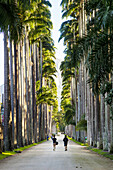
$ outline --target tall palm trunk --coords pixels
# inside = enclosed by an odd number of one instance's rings
[[[106,101],[105,104],[105,132],[103,137],[104,143],[104,147],[103,148],[106,152],[108,149],[108,115],[107,117],[108,111],[108,107]],[[105,94],[105,98],[107,95],[108,94]]]
[[[37,43],[36,46],[36,81],[37,81],[40,79],[40,75],[39,77],[40,73],[39,67],[40,69],[39,64],[39,48]]]
[[[111,121],[111,142],[110,140],[111,144],[110,149],[110,153],[113,153],[113,120],[112,118]],[[113,71],[112,69],[111,78],[112,88],[113,90]],[[111,110],[113,113],[113,98],[112,100]],[[112,61],[112,66],[113,64],[113,59]],[[113,118],[113,114],[112,117]]]
[[[108,121],[108,152],[110,152],[110,144],[111,140],[110,142],[111,138],[111,130],[110,117],[110,106],[108,104],[108,110],[107,108],[108,112],[107,116],[108,118],[107,117]]]
[[[1,154],[3,150],[2,143],[2,139],[3,141],[2,137],[3,133],[2,130],[2,124],[1,111],[1,102],[0,105],[0,154]]]
[[[0,103],[0,154],[2,153],[3,150],[3,125],[2,125],[2,116],[1,116],[1,103]],[[1,101],[0,101],[1,102]]]
[[[8,39],[6,33],[4,33],[4,148],[5,150],[9,150],[9,118],[10,112],[9,107],[10,109],[9,104],[9,62],[8,47]]]
[[[78,92],[77,90],[78,96],[78,117],[77,121],[79,122],[81,117],[80,112],[80,98],[81,100],[80,91],[80,80],[78,80],[77,84],[77,88]],[[80,141],[81,136],[80,135],[80,131],[78,131],[78,133],[77,140]]]
[[[19,129],[18,123],[19,109],[19,77],[18,68],[19,70],[18,65],[18,45],[15,41],[14,48],[14,53],[15,67],[15,92],[16,106],[16,134],[20,133],[19,132],[19,130],[18,127]],[[19,146],[19,140],[18,137],[19,137],[17,134],[17,146]]]
[[[45,138],[45,112],[46,114],[45,108],[45,104],[43,104],[43,136],[42,136],[44,141]]]
[[[75,102],[76,108],[76,124],[77,126],[78,118],[78,91],[77,87],[78,77],[76,69],[75,71],[75,100],[76,104]],[[78,132],[76,130],[76,141],[78,138]]]
[[[12,54],[12,41],[10,38],[10,78],[11,84],[10,82],[11,91],[10,89],[11,93],[11,105],[12,119],[12,133],[11,131],[12,135],[12,143],[11,141],[12,145],[12,149],[14,149],[14,137],[15,139],[14,134],[15,136],[14,127],[14,89],[13,74],[13,60],[14,56]]]
[[[94,93],[92,91],[92,97],[91,95],[92,100],[91,105],[91,109],[92,117],[91,115],[92,124],[91,122],[92,126],[92,130],[91,132],[92,134],[92,140],[91,145],[94,146],[95,144],[94,140],[95,142],[95,104],[94,97]]]
[[[90,88],[88,83],[87,85],[87,140],[90,145],[91,141],[90,143],[91,139],[91,121],[90,123],[91,119],[90,106]],[[87,80],[88,78],[88,72],[87,74]]]
[[[45,128],[46,128],[45,132],[46,134],[45,133],[46,136],[49,135],[49,130],[48,123],[49,119],[48,110],[48,105],[46,103],[45,108],[46,119],[46,123]]]
[[[110,153],[113,153],[113,98],[112,96],[111,110],[111,115],[110,116],[112,117],[110,121],[110,126],[111,124],[110,130],[111,128],[111,134],[110,147]],[[110,46],[110,53],[112,53],[113,49],[113,42],[111,37]],[[112,90],[113,88],[113,70],[112,68],[111,74],[111,78]],[[111,26],[110,30],[110,34],[113,33],[113,30]],[[113,66],[113,58],[112,61],[111,65]]]
[[[33,70],[34,65],[33,58],[34,56],[33,55],[34,49],[32,43],[30,46],[30,50],[29,65],[29,94],[30,98],[29,103],[30,107],[29,105],[29,113],[30,121],[29,119],[30,123],[30,130],[29,128],[30,132],[30,143],[34,142],[33,126],[33,121],[34,109],[33,105],[34,101],[34,96],[33,91],[34,87],[32,86],[34,85],[33,82],[34,84],[33,77],[33,73],[34,75]]]
[[[75,109],[75,78],[72,77],[71,86],[71,92],[72,94],[71,93],[72,97],[72,105]],[[72,135],[75,140],[75,125],[73,125],[73,129],[72,133],[74,133]],[[73,116],[73,120],[75,123],[75,117],[76,115]],[[75,112],[76,114],[76,111]]]
[[[17,147],[18,145],[18,134],[17,136],[18,132],[18,50],[16,42],[14,42],[14,58],[15,72],[15,98],[16,112],[16,136],[17,140],[16,138],[17,142]]]
[[[25,41],[24,45],[25,43],[25,87],[26,85],[25,90],[26,94],[25,92],[26,104],[26,108],[25,123],[25,144],[28,144],[29,142],[29,130],[28,123],[29,125],[28,118],[29,110],[28,97],[29,97],[28,92],[29,87],[28,80],[28,54],[29,56],[28,51],[29,51],[28,46],[28,40],[27,33],[27,29],[25,29],[25,36],[26,34],[25,38],[24,43]]]
[[[101,93],[101,102],[100,107],[101,121],[101,138],[102,150],[104,147],[104,141],[105,127],[105,103],[104,99],[105,99],[103,95]]]
[[[21,146],[22,146],[22,123],[21,125],[22,119],[21,104],[21,40],[18,44],[18,145]]]
[[[99,95],[97,95],[96,98],[96,107],[95,112],[96,110],[95,115],[95,126],[96,140],[97,146],[99,149],[100,143],[100,108]]]
[[[39,119],[39,140],[43,139],[42,138],[42,131],[43,127],[42,122],[42,112],[43,112],[42,108],[42,104],[40,104],[40,108]],[[42,42],[40,38],[40,88],[42,88]]]
[[[24,146],[26,144],[28,144],[27,131],[27,118],[28,106],[27,108],[28,104],[28,99],[27,96],[28,98],[27,91],[26,87],[27,89],[27,83],[26,85],[27,81],[27,76],[26,78],[27,74],[26,71],[27,73],[26,59],[27,55],[26,57],[26,50],[25,52],[26,48],[26,39],[25,37],[23,44],[24,42],[24,47],[23,52],[24,50],[23,61],[23,107],[24,115],[22,120],[23,132],[22,131],[23,137],[23,142]]]
[[[21,122],[22,132],[22,146],[26,145],[25,144],[25,132],[24,134],[25,130],[25,97],[24,93],[25,85],[25,71],[24,73],[25,70],[24,57],[23,53],[24,55],[23,51],[24,53],[24,41],[22,40],[21,55],[21,104],[22,118]]]
[[[33,87],[32,91],[33,95],[33,121],[34,119],[33,123],[34,135],[34,141],[37,142],[37,115],[36,100],[36,51],[37,47],[36,44],[33,44],[33,55],[32,62],[33,60],[32,74],[32,80],[33,84],[32,82]]]
[[[36,81],[40,80],[39,79],[39,73],[40,75],[39,68],[39,48],[37,43],[36,46]],[[37,126],[36,132],[36,136],[37,134],[36,138],[37,142],[39,138],[39,120],[40,110],[39,112],[40,108],[39,110],[40,105],[39,108],[37,105],[36,109],[37,115],[36,128]]]

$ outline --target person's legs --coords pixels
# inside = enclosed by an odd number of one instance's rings
[[[56,148],[56,144],[54,143],[53,143],[53,148],[54,152]]]
[[[65,151],[67,151],[67,146],[65,146]]]

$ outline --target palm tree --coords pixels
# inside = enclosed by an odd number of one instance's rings
[[[6,61],[8,62],[6,63],[5,63],[5,67],[9,68],[9,64],[9,60],[7,52],[7,32],[9,28],[10,32],[13,26],[13,30],[15,27],[15,23],[17,23],[17,18],[19,23],[20,18],[19,20],[18,9],[15,2],[4,1],[0,2],[0,3],[0,14],[1,18],[0,25],[1,23],[0,27],[2,31],[5,31],[4,36],[5,34],[4,43],[4,48],[6,52],[4,56],[6,57],[5,60]],[[7,75],[5,73],[4,77],[6,77],[5,80],[5,90],[4,90],[6,99],[5,103],[7,107],[5,109],[5,119],[4,138],[5,149],[9,149],[9,147],[8,140],[12,140],[10,139],[8,139],[8,133],[9,115],[8,111],[9,107],[8,105],[9,105],[9,99],[8,95],[10,95],[5,93],[9,93],[8,89],[9,87],[9,81],[7,76],[10,76],[8,72]],[[11,134],[12,133],[14,132],[14,119],[12,119],[12,125],[10,125],[12,129],[12,130]],[[17,33],[18,27],[19,25],[18,25],[15,30]],[[12,145],[14,141],[14,135],[13,138]],[[13,116],[13,111],[12,113],[12,118]],[[6,64],[7,64],[8,64],[7,67]],[[11,10],[14,9],[13,11]],[[7,101],[8,103],[6,103]],[[12,27],[11,26],[12,24]]]
[[[108,86],[109,82],[108,84],[109,79],[107,78],[110,72],[111,68],[110,64],[111,58],[109,55],[109,48],[107,47],[110,47],[108,39],[109,35],[108,31],[112,24],[110,25],[106,20],[109,14],[112,9],[110,6],[109,10],[110,11],[106,13],[106,16],[104,15],[107,10],[107,8],[112,2],[110,1],[105,4],[104,3],[99,1],[95,3],[94,1],[93,5],[91,1],[87,4],[90,8],[92,13],[94,8],[97,9],[97,8],[99,9],[92,21],[91,23],[90,21],[88,27],[91,28],[91,25],[95,25],[94,26],[89,32],[89,28],[88,31],[88,36],[92,37],[94,41],[91,42],[93,42],[92,46],[92,50],[90,54],[90,58],[88,61],[88,62],[90,69],[90,77],[92,77],[92,80],[90,79],[93,84],[95,84],[94,86],[94,90],[97,94],[98,93],[100,89],[100,91],[102,94],[109,93],[110,87],[106,92],[101,89],[104,89],[105,91],[105,86]],[[90,66],[92,65],[90,65],[92,60],[94,61],[93,64],[92,69]],[[106,119],[106,124],[107,126],[108,119]],[[96,61],[93,60],[96,55]],[[94,37],[98,37],[96,41]],[[103,32],[99,30],[102,28]],[[108,18],[111,20],[112,17]],[[108,108],[109,110],[109,106],[107,106]],[[88,9],[87,10],[89,13]],[[103,12],[104,9],[104,14]],[[101,21],[100,19],[101,17]],[[109,64],[109,68],[108,66]],[[92,81],[93,79],[93,83]],[[106,125],[105,127],[107,127]],[[89,61],[90,60],[90,63]],[[106,93],[103,93],[104,92]],[[109,132],[108,133],[109,135]]]
[[[40,51],[41,64],[42,66],[42,42],[44,38],[45,35],[46,37],[50,35],[50,29],[52,26],[52,24],[50,20],[50,13],[48,9],[49,8],[47,7],[52,5],[48,2],[50,1],[39,1],[41,2],[37,2],[37,8],[35,12],[34,10],[31,14],[30,18],[26,19],[25,22],[29,22],[34,21],[32,22],[36,21],[33,28],[33,26],[30,27],[32,28],[29,33],[29,38],[30,38],[32,43],[36,42],[40,42],[40,48],[41,46]],[[41,77],[41,85],[42,83],[42,75]],[[36,120],[36,118],[34,118],[34,123]],[[42,74],[42,68],[41,70],[41,76]],[[40,113],[42,112],[41,110]],[[35,122],[34,125],[36,124]],[[35,126],[34,128],[36,129]],[[34,88],[35,90],[35,87]],[[40,122],[39,123],[40,125]],[[40,133],[40,130],[39,131]]]
[[[13,76],[14,76],[13,69],[14,57],[12,53],[12,40],[10,40],[10,72],[11,78],[10,76],[11,83],[10,87],[11,86],[10,92],[11,90],[11,103],[12,117],[12,133],[11,131],[12,135],[12,140],[11,138],[12,142],[11,140],[12,146],[13,149],[14,147],[14,138],[15,140],[14,134],[15,136],[14,129],[14,96],[13,91],[14,87]]]
[[[12,48],[12,40],[14,40],[14,65],[12,59],[13,55],[12,53],[13,49],[10,49],[10,53],[11,61],[10,59],[11,75],[11,92],[12,118],[11,116],[12,122],[12,146],[14,146],[14,140],[17,135],[17,146],[21,146],[25,144],[32,143],[32,140],[36,142],[38,137],[37,134],[37,127],[35,127],[37,124],[37,114],[35,109],[36,103],[36,97],[35,93],[36,91],[36,87],[35,83],[37,78],[36,75],[36,68],[40,66],[35,64],[36,62],[35,57],[37,54],[34,47],[36,42],[38,44],[41,37],[42,45],[43,49],[53,50],[55,48],[52,46],[53,42],[51,38],[51,33],[50,29],[52,28],[52,24],[50,18],[50,12],[48,8],[51,4],[47,1],[43,1],[33,1],[33,3],[25,2],[27,3],[23,4],[24,1],[12,2],[8,5],[4,0],[4,3],[0,3],[0,16],[2,16],[1,25],[0,24],[1,30],[9,28],[10,34],[10,38],[11,46]],[[53,80],[52,75],[56,72],[55,68],[49,66],[50,71],[48,71],[49,76],[47,78]],[[6,114],[5,133],[7,133],[8,123],[8,114]],[[11,17],[9,16],[6,17],[5,14],[7,14],[7,7],[11,7],[9,9],[11,13]],[[8,136],[5,136],[6,146],[8,143]],[[16,110],[16,126],[14,125],[15,119],[15,114],[14,110]],[[13,86],[15,87],[15,91],[14,96],[12,93]],[[25,36],[21,37],[22,33],[25,33]],[[31,54],[29,58],[29,47]],[[13,103],[15,101],[16,105],[16,109]],[[14,129],[16,129],[16,133],[14,136]],[[40,49],[36,46],[36,51]],[[14,74],[13,72],[13,66],[15,68]],[[13,79],[13,73],[15,76],[15,79]],[[25,57],[22,56],[24,51]],[[34,5],[38,7],[34,9]],[[6,13],[3,13],[5,8]],[[39,54],[37,58],[39,61]],[[30,12],[26,13],[26,10]],[[32,101],[29,101],[31,97]],[[34,123],[34,129],[32,128]],[[16,10],[11,10],[14,8]],[[23,25],[25,26],[23,30]],[[20,89],[18,88],[20,84]],[[25,114],[23,113],[25,109]],[[53,56],[53,51],[52,54]],[[46,65],[45,68],[46,70]],[[38,77],[39,79],[39,74]]]
[[[113,26],[112,17],[112,1],[106,1],[106,3],[103,1],[74,1],[62,0],[61,4],[63,11],[63,17],[71,16],[72,19],[65,21],[62,25],[60,30],[61,34],[60,39],[64,38],[64,42],[67,47],[65,51],[67,56],[66,60],[68,61],[68,57],[71,57],[70,62],[71,60],[71,67],[75,67],[75,72],[76,78],[75,76],[76,102],[76,123],[83,113],[85,112],[87,118],[87,122],[88,130],[87,132],[89,141],[94,140],[89,143],[98,145],[98,147],[102,147],[102,140],[107,132],[109,137],[104,137],[109,140],[105,142],[110,146],[110,137],[112,134],[109,127],[110,123],[109,104],[112,109],[112,94],[111,96],[112,88],[111,76],[112,66],[112,43],[111,38]],[[100,97],[100,93],[104,96],[107,103],[103,104],[104,100]],[[100,118],[100,101],[101,103],[101,113],[103,113],[103,117],[101,115],[102,124]],[[105,116],[105,133],[103,132],[104,120],[104,114]],[[80,96],[84,90],[85,91],[84,95]],[[110,152],[110,147],[107,146],[107,148]],[[87,26],[86,23],[86,14],[87,16]],[[92,129],[95,129],[94,134]],[[65,69],[63,68],[63,74]],[[87,80],[88,84],[85,84]],[[91,109],[92,104],[93,108]],[[96,110],[94,109],[96,106]],[[104,139],[103,144],[104,146]],[[104,113],[105,109],[105,115]]]

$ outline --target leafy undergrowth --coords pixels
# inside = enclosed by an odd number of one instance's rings
[[[0,154],[0,160],[1,160],[7,157],[14,155],[18,153],[21,153],[22,151],[37,145],[42,143],[48,140],[43,140],[43,141],[36,143],[31,144],[23,147],[17,148],[19,149],[15,149],[12,151],[6,151],[1,153],[3,154]]]
[[[77,141],[76,140],[69,137],[67,138],[78,144],[82,146],[86,146],[87,149],[92,151],[98,153],[98,154],[110,159],[113,160],[113,154],[108,153],[110,152],[105,151],[101,150],[103,149],[93,148],[86,143],[85,144]]]

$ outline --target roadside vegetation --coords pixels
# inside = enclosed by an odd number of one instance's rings
[[[104,151],[101,149],[96,148],[88,145],[88,143],[84,143],[76,141],[76,140],[69,137],[68,138],[68,139],[82,146],[86,146],[86,150],[87,149],[96,153],[112,160],[113,160],[113,154],[111,154],[107,151]]]
[[[0,160],[1,160],[10,156],[15,155],[15,154],[20,153],[25,150],[37,145],[42,143],[46,141],[47,140],[44,140],[37,143],[34,143],[23,147],[17,148],[19,149],[15,149],[12,151],[7,151],[1,153],[3,154],[0,154]]]

